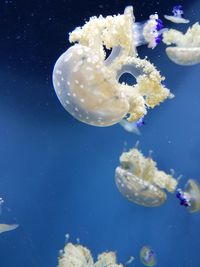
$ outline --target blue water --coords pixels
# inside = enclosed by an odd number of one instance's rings
[[[84,23],[84,18],[101,13],[105,15],[123,12],[124,6],[135,2],[103,1],[90,1],[80,5],[81,11],[76,11],[77,4],[70,1],[30,1],[30,5],[13,1],[2,2],[1,19],[9,29],[3,28],[0,51],[2,59],[0,73],[0,193],[5,202],[0,223],[20,223],[18,229],[0,235],[0,267],[51,267],[56,266],[58,251],[64,247],[65,233],[70,233],[70,240],[74,242],[79,238],[81,243],[89,248],[95,257],[101,252],[108,250],[117,251],[118,262],[125,263],[132,254],[136,258],[132,266],[142,267],[139,257],[140,248],[145,245],[150,245],[156,253],[159,267],[200,267],[200,226],[200,213],[190,214],[184,207],[180,207],[174,195],[168,195],[168,199],[163,206],[156,208],[146,208],[127,201],[117,190],[114,180],[114,171],[119,162],[119,157],[124,148],[132,148],[139,139],[141,149],[146,156],[151,148],[154,152],[153,159],[157,161],[159,168],[167,172],[173,167],[178,175],[183,174],[180,184],[182,187],[189,178],[193,178],[200,182],[200,170],[199,166],[200,152],[200,126],[199,122],[200,112],[200,96],[199,83],[200,65],[189,67],[181,67],[169,61],[165,54],[163,45],[152,51],[146,48],[140,49],[140,56],[147,55],[166,78],[165,84],[176,95],[175,99],[167,101],[148,113],[145,126],[141,129],[142,135],[138,136],[125,132],[119,125],[103,128],[89,126],[73,119],[61,106],[54,92],[51,80],[52,67],[59,55],[67,48],[67,32]],[[164,4],[153,1],[135,1],[137,19],[147,18],[150,13],[157,11],[162,15],[178,2],[172,1]],[[185,17],[191,19],[191,24],[200,19],[200,1],[179,1],[185,8]],[[14,23],[20,15],[22,19],[18,24]],[[99,3],[104,7],[98,9]],[[179,29],[187,29],[182,25]],[[30,25],[26,26],[30,19]]]

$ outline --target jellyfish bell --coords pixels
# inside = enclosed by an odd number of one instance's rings
[[[163,33],[163,42],[167,45],[175,44],[175,46],[170,46],[166,48],[166,53],[170,60],[179,65],[188,66],[198,64],[200,63],[200,27],[199,23],[195,23],[192,27],[188,29],[186,33],[184,35],[182,32],[172,29]]]
[[[116,167],[115,177],[115,181],[118,189],[121,193],[124,196],[129,200],[139,205],[149,207],[154,207],[162,205],[166,200],[167,197],[165,192],[163,191],[158,187],[147,181],[144,181],[130,172],[120,167]]]
[[[112,75],[101,62],[99,57],[95,54],[91,48],[77,44],[68,49],[58,60],[54,68],[55,71],[53,79],[54,87],[56,90],[57,96],[64,107],[72,116],[81,121],[88,124],[102,126],[108,126],[119,122],[127,113],[129,109],[129,104],[127,100],[118,89],[117,83]]]
[[[174,6],[172,11],[173,15],[174,16],[170,15],[164,15],[165,19],[166,19],[174,23],[181,24],[181,23],[185,24],[191,22],[183,17],[184,13],[182,9],[182,6],[180,5],[176,5],[178,6]]]
[[[150,207],[154,207],[162,205],[166,201],[167,197],[166,193],[163,189],[173,193],[176,188],[178,181],[171,176],[157,169],[155,160],[154,162],[151,157],[145,158],[141,152],[137,148],[133,148],[128,152],[124,152],[120,157],[120,166],[117,167],[115,171],[115,180],[117,187],[121,194],[129,200],[139,205]]]
[[[109,126],[118,123],[127,115],[128,121],[136,121],[146,114],[148,108],[153,108],[171,96],[170,91],[162,85],[163,78],[153,65],[145,59],[140,59],[137,55],[136,47],[140,44],[146,42],[152,49],[158,41],[161,24],[157,17],[151,17],[140,29],[136,26],[132,7],[127,7],[123,15],[103,17],[93,17],[82,27],[78,27],[70,34],[69,41],[76,44],[69,48],[57,61],[54,67],[53,74],[53,85],[58,98],[65,109],[75,118],[87,124],[98,126]],[[119,78],[125,73],[129,73],[136,78],[136,84],[132,86],[123,83],[119,83]],[[110,56],[107,59],[104,47],[111,50]]]
[[[18,228],[19,225],[17,224],[0,224],[0,234],[4,232],[6,232],[14,230],[17,228]]]
[[[175,63],[179,65],[188,66],[194,65],[200,63],[200,48],[191,48],[173,47],[169,47],[167,48],[166,49],[166,53],[169,58],[170,59]]]
[[[145,246],[141,248],[140,253],[140,259],[143,265],[144,264],[145,266],[149,266],[151,267],[155,266],[157,262],[156,255],[152,248],[149,246]]]
[[[177,197],[180,201],[180,205],[187,207],[188,210],[192,213],[200,211],[200,187],[197,181],[193,180],[194,179],[189,179],[186,184],[184,190],[184,191],[180,189],[177,190],[177,194],[176,195]]]

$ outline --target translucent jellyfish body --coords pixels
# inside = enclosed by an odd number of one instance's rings
[[[130,122],[124,119],[119,123],[124,129],[125,130],[128,132],[133,133],[139,135],[140,135],[140,131],[139,128],[140,128],[145,124],[144,119],[142,116],[138,121],[134,122]]]
[[[17,224],[0,224],[0,234],[4,232],[15,230],[17,228],[18,228],[19,225]]]
[[[158,105],[167,98],[171,96],[170,91],[161,84],[163,78],[152,64],[145,59],[141,59],[137,57],[136,46],[146,43],[150,47],[154,48],[159,41],[159,32],[161,28],[161,23],[156,15],[151,16],[149,20],[142,24],[135,23],[132,7],[127,7],[123,15],[103,17],[93,17],[82,27],[77,28],[71,33],[69,39],[71,43],[78,42],[68,49],[56,62],[53,72],[53,82],[56,93],[62,105],[72,116],[81,121],[88,124],[98,126],[108,126],[119,122],[128,114],[128,121],[135,121],[144,116],[147,112],[147,108],[153,108]],[[119,79],[123,73],[129,73],[136,78],[136,84],[132,86],[125,84],[120,84]],[[104,48],[112,50],[108,58],[106,58],[106,53]]]
[[[198,183],[194,180],[193,179],[189,179],[186,184],[185,187],[184,191],[180,189],[177,190],[177,194],[176,195],[177,197],[180,201],[180,205],[182,205],[188,208],[188,209],[191,213],[200,211],[200,187]]]
[[[150,156],[146,158],[143,155],[137,148],[133,148],[128,152],[124,152],[120,157],[120,166],[116,168],[115,174],[115,178],[116,184],[121,194],[129,200],[139,205],[150,207],[158,206],[164,203],[167,197],[164,189],[172,193],[176,188],[178,181],[170,175],[162,171],[158,170],[156,166],[156,162],[152,160]]]
[[[141,249],[140,254],[140,259],[142,263],[146,266],[151,266],[151,267],[156,265],[156,260],[157,262],[155,252],[153,251],[151,247],[147,246],[145,246]]]
[[[6,232],[14,230],[17,228],[18,228],[19,225],[17,224],[10,224],[0,223],[0,234],[4,232]],[[1,215],[4,202],[3,198],[0,197],[0,215]]]
[[[172,11],[173,15],[174,16],[168,15],[164,15],[165,19],[166,19],[174,23],[189,23],[189,20],[185,19],[184,19],[183,15],[184,13],[181,5],[176,5],[178,6],[174,6]]]
[[[71,243],[67,243],[60,255],[59,260],[58,267],[110,267],[123,267],[123,265],[119,264],[116,263],[116,256],[114,252],[105,252],[99,255],[98,254],[98,258],[96,262],[94,262],[93,258],[89,250],[81,245],[75,245]]]
[[[182,32],[172,29],[163,33],[163,42],[168,45],[175,44],[175,46],[170,46],[166,48],[166,52],[168,56],[174,63],[187,66],[188,65],[194,65],[200,63],[200,27],[199,23],[195,23],[192,27],[188,29],[186,33],[184,35]]]

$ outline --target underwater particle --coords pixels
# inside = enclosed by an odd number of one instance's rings
[[[0,197],[0,216],[2,212],[2,207],[4,202],[3,198]]]
[[[200,211],[200,187],[196,180],[190,179],[189,179],[186,184],[184,190],[184,192],[181,188],[177,189],[176,196],[180,201],[180,205],[187,207],[188,210],[192,213]]]
[[[53,83],[55,91],[59,100],[65,109],[76,119],[87,124],[101,127],[113,125],[121,121],[127,115],[127,121],[136,121],[146,114],[148,108],[153,108],[171,96],[170,91],[161,83],[164,79],[152,64],[146,59],[140,59],[137,54],[136,47],[146,43],[149,47],[154,48],[160,40],[160,36],[162,29],[162,22],[157,15],[151,15],[149,20],[144,23],[135,23],[135,19],[133,13],[133,8],[129,5],[125,10],[123,15],[101,17],[93,17],[82,27],[77,27],[74,31],[70,33],[69,41],[76,44],[72,46],[64,53],[60,57],[55,64],[53,72]],[[132,86],[119,83],[119,79],[125,73],[129,73],[136,78],[136,84]],[[107,59],[106,53],[104,47],[112,51]]]
[[[169,58],[170,59],[175,63],[179,65],[187,66],[194,65],[200,63],[200,27],[199,23],[195,23],[191,28],[190,26],[185,34],[182,33],[182,32],[172,29],[163,33],[163,42],[167,45],[175,44],[175,46],[170,46],[166,48],[166,53]]]
[[[58,260],[58,267],[105,267],[109,266],[116,267],[123,267],[123,265],[119,264],[116,263],[116,254],[113,252],[105,252],[99,255],[97,260],[95,263],[92,256],[90,250],[85,247],[81,246],[83,245],[77,244],[67,243],[64,248],[65,249],[58,254],[60,254]]]
[[[177,5],[175,6],[174,6],[172,11],[173,15],[174,16],[170,15],[164,15],[165,19],[166,19],[174,23],[189,23],[189,20],[183,18],[185,17],[183,17],[184,13],[181,5]]]
[[[135,257],[131,256],[130,256],[129,260],[124,264],[127,265],[132,264],[135,259]]]
[[[17,228],[18,228],[19,225],[17,224],[0,224],[0,233],[1,233],[14,230]]]
[[[171,175],[167,174],[163,171],[158,170],[156,162],[152,159],[150,155],[146,158],[137,148],[133,148],[128,152],[124,152],[120,157],[120,166],[117,167],[115,171],[115,180],[117,187],[123,196],[129,200],[139,205],[150,207],[154,207],[159,206],[166,201],[167,196],[163,189],[165,189],[169,192],[173,193],[177,187],[178,181]]]
[[[155,252],[153,251],[151,247],[147,246],[146,246],[142,247],[142,248],[140,252],[140,259],[142,263],[146,266],[155,266],[157,261],[156,258]]]

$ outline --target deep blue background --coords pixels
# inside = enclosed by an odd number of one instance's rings
[[[147,155],[150,149],[154,150],[153,157],[158,163],[158,167],[168,173],[170,168],[174,168],[177,174],[183,174],[181,186],[191,177],[200,181],[200,126],[199,122],[200,112],[200,65],[189,67],[181,67],[170,62],[164,53],[164,44],[152,51],[146,48],[139,49],[141,57],[148,56],[166,78],[165,83],[177,97],[172,100],[168,100],[160,106],[149,112],[140,137],[127,133],[119,125],[103,128],[88,126],[73,119],[61,106],[54,92],[51,81],[52,67],[59,56],[69,46],[67,33],[76,27],[84,24],[84,20],[93,15],[104,15],[122,13],[126,5],[133,4],[137,21],[147,19],[149,14],[158,11],[161,16],[170,12],[176,1],[151,1],[89,0],[79,3],[69,0],[35,1],[2,1],[0,5],[0,20],[1,24],[0,51],[1,60],[0,65],[0,195],[5,201],[3,213],[0,219],[0,223],[19,223],[20,227],[16,231],[0,234],[0,267],[54,267],[57,263],[58,251],[64,246],[65,234],[69,233],[73,242],[79,237],[82,244],[88,246],[95,257],[101,252],[107,250],[117,251],[119,261],[125,263],[131,254],[136,257],[133,266],[140,267],[139,252],[141,247],[147,244],[153,247],[158,256],[158,267],[199,267],[200,263],[200,214],[190,214],[180,206],[173,195],[169,195],[167,202],[159,208],[145,208],[134,204],[123,198],[116,188],[114,180],[114,171],[118,163],[119,156],[125,147],[130,148],[139,140],[141,150]],[[200,20],[200,1],[180,1],[185,10],[185,15],[193,23]],[[186,30],[186,25],[177,27]],[[175,25],[165,24],[169,27]]]

